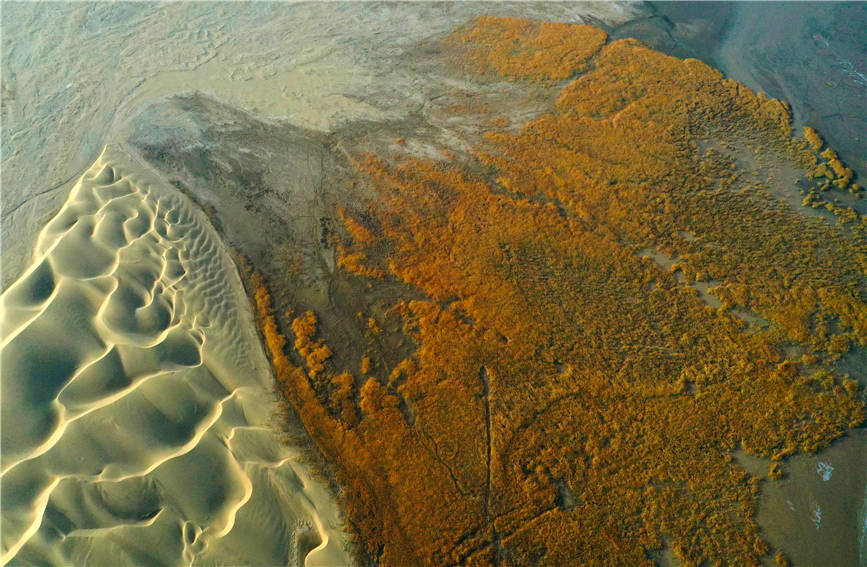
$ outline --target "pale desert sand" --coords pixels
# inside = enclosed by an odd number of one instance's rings
[[[270,371],[259,342],[239,276],[207,219],[182,195],[115,150],[106,150],[78,181],[62,208],[39,234],[32,266],[2,295],[2,564],[268,564],[343,565],[349,562],[338,510],[324,487],[312,479],[298,455],[278,437]]]

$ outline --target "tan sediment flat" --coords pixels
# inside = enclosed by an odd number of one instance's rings
[[[867,565],[864,542],[867,487],[867,431],[859,428],[818,454],[794,456],[783,465],[784,476],[781,480],[765,483],[756,518],[772,543],[785,547],[794,565]]]
[[[63,207],[39,234],[32,266],[2,295],[2,564],[248,564],[340,565],[350,563],[338,511],[324,487],[310,477],[297,451],[285,445],[277,431],[270,375],[237,272],[206,218],[183,196],[116,151],[106,150],[78,181]]]
[[[8,286],[28,265],[33,241],[45,218],[62,204],[60,196],[99,153],[115,126],[137,113],[142,104],[163,96],[200,91],[254,114],[328,132],[351,120],[389,120],[408,117],[424,102],[423,93],[437,82],[393,62],[422,38],[443,34],[477,13],[528,15],[543,19],[578,21],[591,17],[615,23],[627,20],[641,10],[637,5],[617,2],[521,3],[292,3],[198,4],[193,3],[59,4],[48,7],[30,3],[9,3],[4,6],[2,57],[2,180],[3,236],[2,283]]]

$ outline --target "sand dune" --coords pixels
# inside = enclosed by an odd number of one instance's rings
[[[293,449],[283,445],[271,422],[274,410],[269,369],[257,339],[240,280],[208,221],[187,199],[117,151],[107,149],[76,184],[65,204],[39,235],[32,265],[2,296],[2,500],[2,564],[256,564],[337,565],[349,563],[337,509],[324,488],[312,480]]]

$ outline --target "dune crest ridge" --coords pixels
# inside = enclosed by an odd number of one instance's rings
[[[284,444],[272,423],[276,409],[270,371],[258,340],[239,275],[205,216],[182,195],[116,149],[108,147],[74,186],[67,201],[38,237],[32,266],[2,294],[2,564],[256,564],[333,565],[350,563],[338,510],[323,486],[311,478],[297,451]]]

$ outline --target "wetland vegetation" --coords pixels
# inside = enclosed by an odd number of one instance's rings
[[[338,286],[354,298],[351,339],[320,323],[312,307],[290,299],[287,312],[278,313],[267,287],[281,283],[251,276],[260,324],[283,393],[337,474],[349,526],[357,538],[362,559],[386,565],[425,564],[505,565],[651,564],[655,551],[669,546],[684,565],[789,563],[785,548],[771,547],[755,521],[760,477],[747,473],[732,455],[739,450],[772,460],[764,477],[774,483],[787,456],[818,450],[865,421],[864,393],[857,380],[839,370],[838,359],[867,345],[865,218],[836,197],[861,193],[851,172],[813,129],[794,134],[787,104],[753,92],[699,61],[666,56],[629,39],[605,42],[605,33],[594,27],[481,17],[459,28],[438,47],[441,64],[465,79],[548,98],[548,109],[520,126],[479,101],[449,107],[487,123],[468,152],[444,147],[438,160],[418,154],[412,136],[401,131],[387,151],[370,151],[370,144],[346,145],[345,189],[323,205],[335,228],[324,236],[336,252]],[[833,216],[809,216],[809,209],[786,197],[800,188]]]

